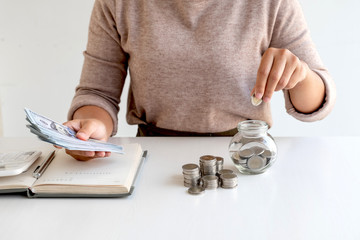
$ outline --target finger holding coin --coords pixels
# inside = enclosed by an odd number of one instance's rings
[[[262,103],[262,99],[258,99],[255,95],[255,93],[251,95],[251,102],[253,106],[258,106]]]

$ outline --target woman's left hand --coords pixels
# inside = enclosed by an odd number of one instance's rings
[[[303,81],[307,76],[310,70],[307,64],[301,60],[290,51],[286,49],[269,48],[265,52],[262,57],[260,65],[258,69],[256,83],[251,93],[251,95],[255,94],[256,99],[261,99],[265,102],[269,102],[274,92],[285,89],[290,89],[294,88],[297,84]]]

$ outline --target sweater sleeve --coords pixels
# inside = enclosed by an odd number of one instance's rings
[[[84,61],[79,85],[78,85],[68,113],[68,120],[72,119],[75,111],[82,106],[91,105],[101,107],[109,113],[113,121],[114,126],[112,135],[116,135],[118,122],[117,115],[119,111],[120,96],[123,88],[128,68],[127,59],[127,55],[123,50],[120,43],[121,39],[117,29],[115,18],[115,3],[111,0],[96,0],[91,15],[89,28],[87,48],[84,54]]]
[[[272,34],[271,47],[288,49],[300,59],[307,63],[310,69],[317,73],[323,81],[325,86],[325,97],[322,106],[314,112],[306,114],[297,111],[291,102],[290,96],[288,90],[283,91],[285,99],[285,107],[288,114],[299,120],[307,122],[320,120],[326,117],[331,111],[334,106],[336,97],[336,90],[334,82],[328,71],[324,66],[318,54],[311,38],[309,32],[301,7],[297,0],[283,0],[279,2],[278,10],[275,14],[274,19],[274,26]]]

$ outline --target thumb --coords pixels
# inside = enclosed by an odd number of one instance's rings
[[[82,131],[82,129],[81,129],[77,132],[76,137],[81,140],[85,140],[85,141],[89,139],[90,136],[91,135],[86,132]]]
[[[91,124],[91,121],[84,121],[81,126],[81,127],[78,132],[77,131],[76,137],[82,140],[88,140],[96,130],[96,126],[93,124]]]
[[[76,135],[76,137],[82,140],[88,140],[90,136],[90,135],[84,126],[87,124],[84,124],[83,120],[78,119],[74,119],[64,123],[62,124],[72,129],[77,132]]]

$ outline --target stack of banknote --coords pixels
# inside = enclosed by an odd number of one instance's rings
[[[91,151],[103,151],[108,152],[123,153],[123,147],[121,146],[97,140],[92,139],[86,140],[88,141],[81,140],[76,137],[76,132],[70,128],[64,125],[58,123],[48,118],[34,112],[29,109],[25,108],[26,115],[26,119],[30,124],[27,125],[31,132],[38,136],[41,140],[70,150]]]

